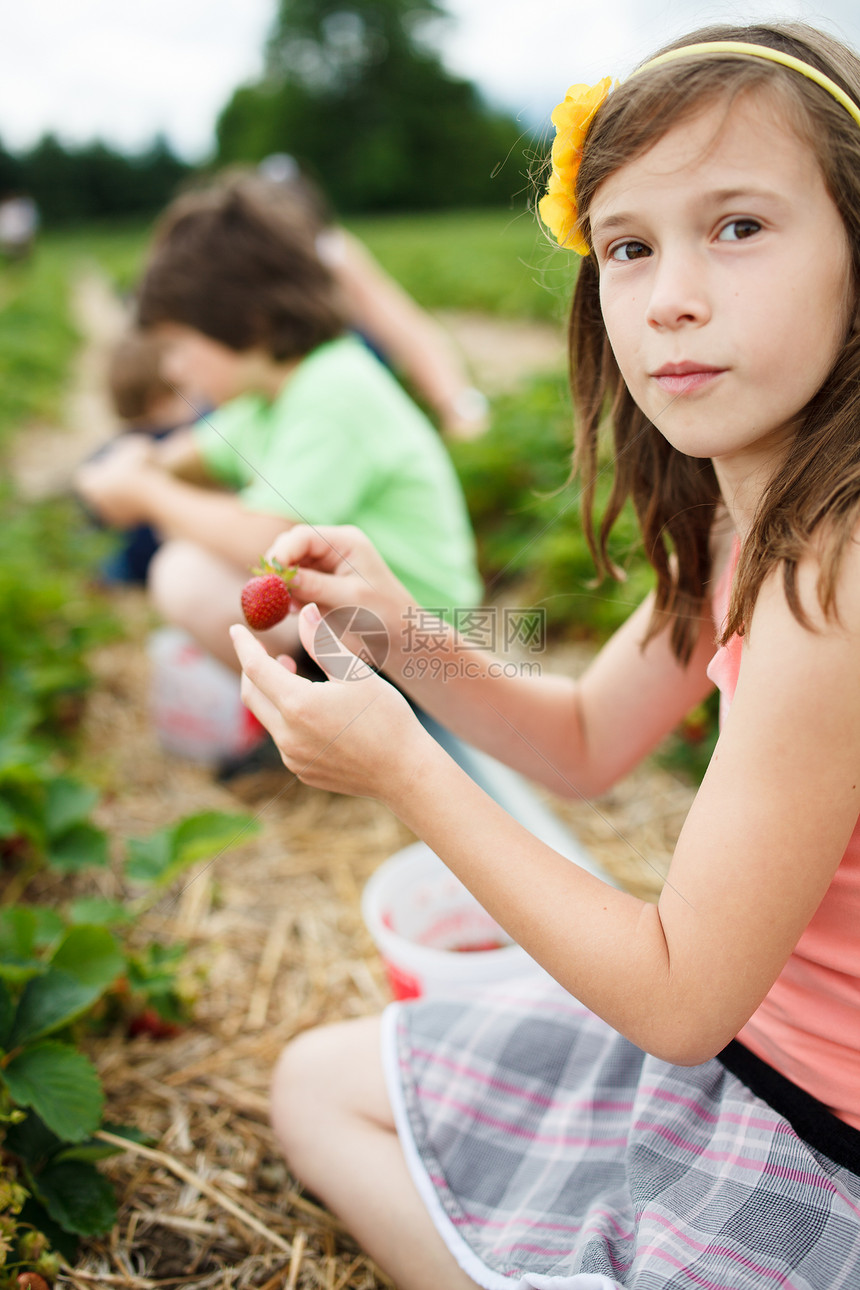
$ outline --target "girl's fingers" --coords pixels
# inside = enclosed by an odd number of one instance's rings
[[[292,717],[296,711],[296,701],[304,687],[312,686],[311,682],[297,675],[295,660],[285,655],[273,659],[258,640],[244,627],[237,624],[230,628],[230,635],[243,670],[241,685],[242,702],[268,731],[278,748],[285,765],[294,770],[289,753],[291,745],[290,732]]]
[[[324,633],[327,629],[321,618],[320,612],[316,603],[309,603],[302,608],[298,620],[299,637],[304,648],[315,662],[326,671],[325,660],[317,657],[319,642],[317,635],[318,631]]]
[[[248,629],[238,623],[229,628],[233,645],[245,676],[253,685],[275,703],[286,698],[288,686],[308,684],[304,679],[294,675],[295,668],[286,667],[271,657],[264,647]]]
[[[317,604],[309,604],[302,609],[298,621],[300,640],[309,654],[331,680],[357,680],[372,675],[372,669],[352,653],[321,616]]]
[[[354,592],[349,588],[344,586],[344,578],[307,567],[301,566],[290,585],[290,591],[294,598],[306,605],[315,601],[334,608],[344,603],[352,603]]]
[[[241,696],[243,704],[266,729],[277,743],[282,721],[280,711],[274,702],[244,674],[241,683]]]
[[[338,535],[344,531],[336,526],[314,527],[298,523],[277,537],[267,553],[267,559],[276,559],[287,568],[297,565],[317,565],[334,569],[341,559],[340,548],[344,545],[343,540],[338,541]]]

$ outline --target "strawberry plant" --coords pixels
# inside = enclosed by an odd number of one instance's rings
[[[109,988],[124,966],[124,954],[112,934],[102,927],[82,925],[58,932],[56,918],[41,918],[34,909],[23,907],[0,909],[0,1123],[4,1123],[3,1150],[7,1165],[13,1161],[28,1198],[20,1216],[42,1232],[55,1227],[74,1237],[107,1231],[116,1218],[112,1187],[95,1169],[91,1146],[83,1147],[101,1125],[105,1099],[98,1073],[89,1058],[75,1046],[74,1026]]]
[[[131,1014],[130,1031],[163,1038],[185,1019],[176,980],[184,948],[148,943],[143,951],[128,950],[119,938],[132,928],[137,914],[190,865],[226,849],[258,827],[249,816],[204,812],[127,843],[124,874],[140,893],[128,904],[83,897],[71,901],[64,910],[20,903],[0,907],[0,1142],[3,1165],[21,1202],[19,1210],[0,1217],[0,1248],[7,1224],[10,1252],[30,1228],[45,1242],[42,1255],[29,1266],[39,1274],[50,1269],[54,1250],[73,1259],[79,1238],[108,1232],[116,1218],[113,1188],[96,1168],[97,1161],[114,1151],[93,1136],[102,1126],[121,1136],[134,1136],[132,1129],[102,1124],[106,1098],[96,1068],[77,1044],[92,1021]],[[95,795],[84,786],[59,777],[50,781],[50,791],[34,795],[51,819],[36,829],[37,811],[29,804],[30,833],[50,838],[84,826]],[[4,1195],[0,1171],[0,1207]],[[96,862],[105,860],[97,847]],[[0,1290],[4,1285],[0,1259]]]

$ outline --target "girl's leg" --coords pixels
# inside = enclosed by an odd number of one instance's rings
[[[460,1269],[432,1222],[408,1172],[393,1121],[383,1075],[378,1018],[365,1018],[307,1032],[291,1043],[282,1055],[273,1079],[272,1121],[291,1168],[306,1186],[339,1216],[363,1247],[401,1290],[473,1290],[476,1284]]]

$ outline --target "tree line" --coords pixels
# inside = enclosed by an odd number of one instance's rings
[[[256,164],[273,153],[288,153],[322,187],[337,212],[345,213],[421,210],[521,202],[533,139],[510,114],[491,108],[471,82],[448,73],[432,43],[432,32],[447,16],[439,0],[279,0],[260,81],[237,88],[221,111],[215,127],[216,150],[204,166],[195,167],[177,157],[163,137],[138,156],[127,156],[99,142],[71,150],[49,135],[26,154],[14,156],[0,146],[0,191],[25,190],[36,199],[46,223],[154,214],[195,171]]]
[[[193,173],[193,166],[177,157],[164,138],[158,139],[145,151],[131,156],[96,142],[76,148],[65,147],[51,134],[45,136],[29,151],[13,155],[0,144],[0,196],[26,193],[36,201],[43,223],[50,225],[80,223],[102,218],[120,219],[151,215],[161,209],[172,197],[181,183]]]

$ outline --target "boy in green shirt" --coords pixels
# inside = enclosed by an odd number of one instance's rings
[[[237,617],[241,587],[261,554],[290,523],[353,524],[362,527],[422,607],[445,611],[480,604],[482,589],[476,569],[474,542],[459,482],[437,432],[385,368],[357,338],[346,334],[344,313],[334,281],[317,254],[312,230],[299,211],[272,197],[258,181],[235,181],[177,199],[162,218],[138,296],[139,322],[166,340],[164,375],[197,405],[217,406],[213,414],[160,444],[125,435],[106,455],[80,469],[76,484],[85,500],[105,521],[122,527],[149,522],[165,539],[150,567],[149,587],[154,603],[166,620],[187,630],[207,650],[234,669],[238,666],[226,629]],[[300,655],[295,623],[289,618],[265,634],[271,651]]]

